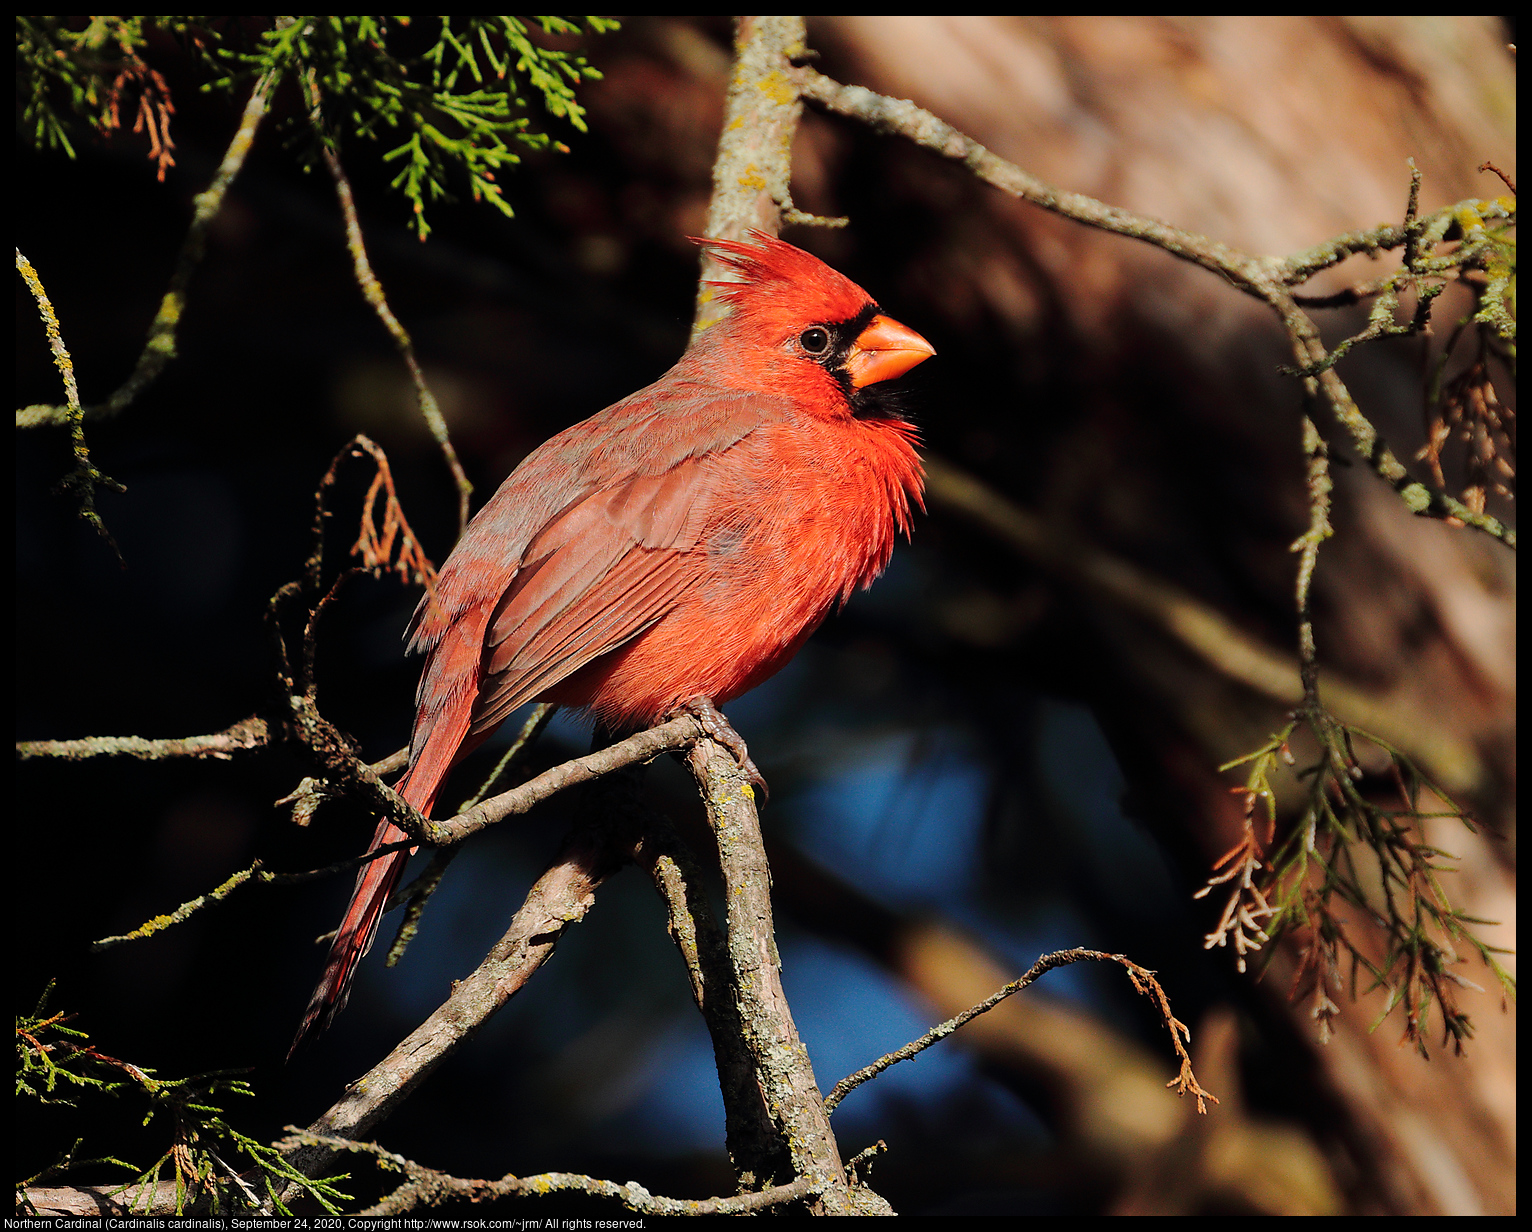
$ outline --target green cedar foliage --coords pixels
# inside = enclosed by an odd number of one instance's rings
[[[133,116],[133,131],[147,131],[161,178],[173,161],[169,127],[174,108],[166,81],[146,60],[152,34],[174,37],[205,73],[207,89],[233,90],[267,75],[273,88],[286,81],[302,93],[314,139],[338,146],[353,137],[380,144],[383,161],[398,168],[390,184],[409,200],[421,239],[429,233],[425,204],[451,198],[450,182],[465,176],[471,195],[511,214],[496,178],[501,168],[519,162],[518,149],[567,148],[533,124],[527,98],[537,96],[548,115],[584,132],[584,111],[574,87],[599,75],[580,52],[566,48],[576,38],[615,30],[617,21],[602,17],[433,16],[427,17],[346,15],[269,18],[99,16],[93,18],[17,17],[17,112],[20,134],[35,145],[75,154],[70,127],[82,119],[106,135],[123,126],[125,110]],[[307,162],[318,152],[312,140],[299,146]]]

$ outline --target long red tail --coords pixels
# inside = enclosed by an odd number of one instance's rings
[[[398,884],[408,860],[418,848],[408,848],[371,861],[361,867],[348,907],[333,941],[323,973],[313,993],[289,1053],[289,1060],[306,1039],[322,1034],[346,1004],[358,964],[373,945],[387,901]],[[445,773],[421,773],[422,763],[417,764],[397,787],[402,797],[428,816]],[[409,838],[409,836],[386,819],[380,822],[368,851]]]

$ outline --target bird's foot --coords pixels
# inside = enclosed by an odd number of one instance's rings
[[[724,715],[708,697],[695,698],[679,707],[676,713],[688,713],[695,717],[707,735],[723,746],[732,754],[748,782],[761,792],[763,800],[769,800],[769,789],[765,779],[751,758],[745,741],[735,730]]]

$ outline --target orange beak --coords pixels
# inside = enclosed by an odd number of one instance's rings
[[[859,389],[868,385],[900,376],[934,354],[934,349],[923,337],[889,317],[877,314],[855,341],[845,361],[852,386]]]

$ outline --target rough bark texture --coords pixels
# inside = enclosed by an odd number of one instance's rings
[[[792,59],[804,51],[804,22],[800,16],[745,16],[737,19],[734,67],[725,102],[724,122],[713,170],[713,191],[708,209],[705,234],[710,238],[741,240],[750,229],[759,229],[776,236],[781,226],[781,211],[790,202],[791,154],[803,105],[792,79]],[[708,256],[704,261],[694,329],[701,330],[719,317],[709,280],[732,280],[727,267]]]
[[[771,874],[761,839],[753,792],[732,756],[718,744],[705,739],[694,746],[688,760],[703,795],[719,849],[727,908],[729,958],[733,969],[736,1003],[746,1048],[754,1062],[761,1095],[787,1152],[786,1162],[795,1176],[808,1176],[822,1189],[815,1214],[855,1214],[839,1151],[809,1057],[797,1031],[782,987],[771,905]],[[781,1184],[787,1177],[760,1178]]]

